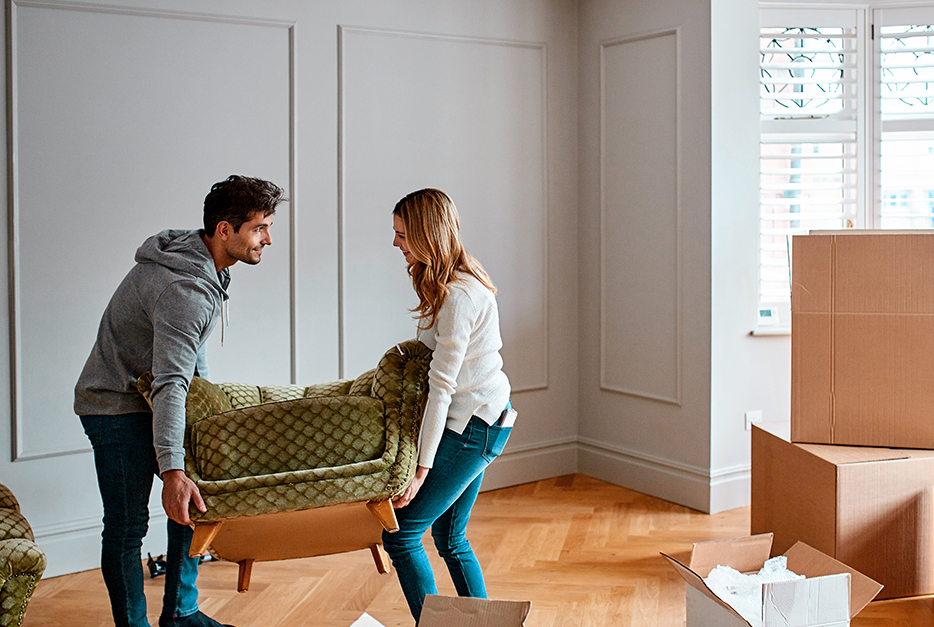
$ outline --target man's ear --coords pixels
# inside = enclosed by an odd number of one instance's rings
[[[216,226],[215,235],[219,237],[222,241],[227,241],[233,233],[233,229],[231,224],[226,221],[220,221]]]

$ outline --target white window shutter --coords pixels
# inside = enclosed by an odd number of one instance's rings
[[[851,10],[807,12],[763,10],[760,34],[760,112],[761,116],[760,183],[759,304],[789,303],[790,299],[790,268],[791,236],[815,229],[838,229],[852,227],[857,222],[860,92],[860,37],[857,11]]]

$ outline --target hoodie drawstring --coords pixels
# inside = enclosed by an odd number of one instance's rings
[[[226,327],[229,323],[229,306],[226,298],[222,298],[221,305],[221,347],[224,347],[225,331]]]
[[[225,268],[217,273],[218,280],[225,292],[221,294],[221,348],[224,344],[225,334],[225,329],[229,322],[229,306],[227,303],[228,298],[226,291],[230,283],[230,276],[229,269]]]

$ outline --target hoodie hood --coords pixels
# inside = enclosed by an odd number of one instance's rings
[[[200,230],[165,230],[147,239],[136,252],[136,263],[115,291],[102,317],[96,341],[75,388],[75,410],[78,415],[103,415],[112,416],[151,411],[153,416],[153,440],[160,471],[184,468],[185,403],[189,384],[195,374],[208,378],[205,344],[219,318],[224,319],[227,271],[219,274]],[[151,408],[135,387],[137,378],[147,371],[153,372]]]
[[[154,263],[178,272],[207,280],[219,288],[223,298],[227,300],[226,285],[229,281],[229,273],[226,269],[218,274],[213,259],[203,240],[203,230],[188,230],[168,229],[146,239],[136,252],[135,259],[136,263]]]

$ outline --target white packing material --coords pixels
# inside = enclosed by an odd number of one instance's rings
[[[763,603],[762,594],[762,584],[798,580],[806,578],[787,569],[787,557],[777,556],[766,561],[757,574],[744,574],[728,566],[717,565],[704,580],[709,589],[736,611],[752,625],[761,624]]]

